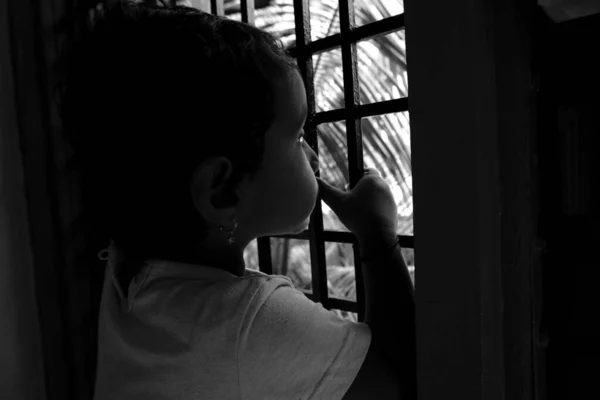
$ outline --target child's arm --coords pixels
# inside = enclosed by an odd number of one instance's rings
[[[379,369],[386,368],[398,377],[403,399],[416,399],[416,357],[414,288],[406,265],[397,242],[397,209],[392,192],[377,170],[367,169],[354,188],[344,191],[332,186],[318,178],[321,197],[339,217],[341,222],[356,235],[363,260],[362,269],[365,284],[366,300],[366,323],[371,329],[372,337],[367,360],[374,359],[374,363],[365,362],[358,374],[345,399],[360,398],[360,390],[374,384],[367,380],[373,375],[373,365],[377,365]]]
[[[397,371],[403,399],[416,399],[416,348],[414,287],[395,235],[381,236],[373,233],[359,238],[359,248],[365,260],[362,264],[366,298],[365,321],[370,327],[372,334],[371,350],[375,352],[393,368]]]

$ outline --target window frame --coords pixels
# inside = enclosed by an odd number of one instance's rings
[[[539,350],[539,304],[538,295],[540,256],[537,243],[535,140],[536,101],[532,60],[535,2],[507,2],[500,0],[472,0],[461,2],[406,0],[405,4],[408,55],[411,67],[408,77],[411,93],[411,137],[416,231],[419,236],[416,252],[419,268],[416,295],[417,372],[419,399],[453,398],[494,400],[506,399],[543,399],[543,369],[535,359]]]

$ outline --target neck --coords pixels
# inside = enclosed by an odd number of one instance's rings
[[[198,255],[195,263],[223,270],[231,273],[236,276],[241,277],[245,275],[245,265],[243,255],[243,248],[241,249],[234,245],[227,245],[229,246],[221,249],[210,248],[200,248],[197,253]]]
[[[220,269],[231,273],[239,277],[245,276],[245,264],[243,255],[244,250],[248,243],[236,240],[232,245],[228,243],[227,238],[221,235],[211,235],[201,243],[193,252],[191,257],[194,264],[200,264],[211,267]]]
[[[184,248],[174,249],[164,252],[151,255],[151,257],[162,258],[166,260],[191,264],[195,264],[215,268],[229,272],[236,276],[241,277],[245,274],[244,250],[251,240],[241,240],[236,237],[236,241],[229,245],[227,236],[219,232],[215,234],[211,233],[205,240],[191,248]]]

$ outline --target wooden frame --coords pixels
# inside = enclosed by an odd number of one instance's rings
[[[531,25],[535,2],[469,0],[461,2],[407,0],[405,4],[408,58],[412,67],[409,74],[415,210],[415,232],[419,238],[414,251],[418,260],[416,300],[418,381],[419,400],[446,398],[477,399],[541,399],[540,382],[533,379],[539,370],[531,358],[537,336],[534,322],[539,312],[534,290],[540,278],[536,228],[537,222],[535,152],[535,88],[533,84]]]

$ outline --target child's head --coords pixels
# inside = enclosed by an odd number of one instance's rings
[[[240,224],[235,237],[242,245],[259,236],[298,232],[304,228],[315,203],[317,186],[313,170],[319,166],[314,153],[300,138],[306,115],[306,101],[304,87],[295,65],[272,36],[252,26],[201,12],[191,8],[154,8],[124,3],[113,8],[82,43],[69,49],[62,107],[65,131],[74,145],[78,162],[83,170],[84,200],[98,218],[99,226],[122,247],[147,257],[168,257],[210,238],[217,240],[219,226],[232,227],[234,218]]]

